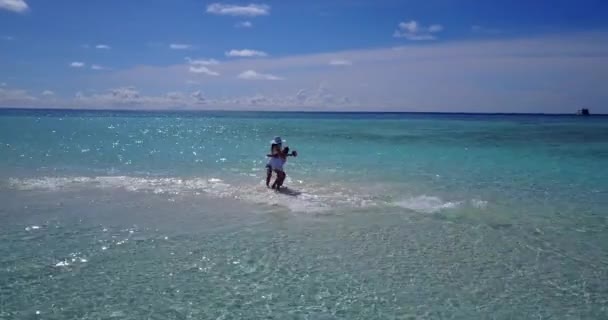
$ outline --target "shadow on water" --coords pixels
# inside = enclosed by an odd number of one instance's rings
[[[296,197],[302,194],[301,193],[301,192],[296,190],[285,187],[283,187],[277,191],[279,193],[290,196]]]

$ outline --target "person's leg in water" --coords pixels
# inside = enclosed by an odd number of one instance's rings
[[[272,169],[270,165],[267,165],[266,167],[267,171],[266,184],[267,187],[270,187],[270,182],[272,175]]]
[[[271,187],[272,189],[276,189],[278,184],[278,182],[280,179],[280,171],[279,171],[275,169],[276,170],[272,170],[276,173],[276,177],[274,181],[274,182]]]
[[[286,175],[284,171],[276,170],[274,171],[277,173],[277,177],[274,182],[272,188],[278,190],[281,188],[286,177]]]
[[[286,174],[283,170],[281,177],[281,178],[278,184],[277,189],[279,189],[283,187],[283,184],[286,178]]]
[[[284,187],[283,186],[284,181],[285,183],[286,177],[286,173],[284,170],[282,173],[282,177],[280,182],[278,186],[280,188]]]

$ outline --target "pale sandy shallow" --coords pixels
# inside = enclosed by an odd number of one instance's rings
[[[106,188],[82,191],[16,190],[2,192],[0,258],[3,280],[1,316],[8,318],[40,317],[47,319],[91,319],[106,318],[139,319],[238,318],[308,319],[481,318],[602,318],[607,314],[607,257],[596,238],[605,236],[601,230],[569,230],[553,226],[534,226],[515,223],[491,224],[451,215],[448,208],[432,214],[399,207],[366,208],[318,212],[293,212],[288,207],[249,203],[236,199],[216,198],[205,195],[180,195],[149,192],[129,192]]]

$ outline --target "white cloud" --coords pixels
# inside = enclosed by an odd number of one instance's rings
[[[214,59],[192,59],[188,57],[184,59],[189,63],[189,72],[199,74],[204,74],[212,76],[216,76],[221,75],[217,72],[209,69],[208,66],[213,65],[217,65],[220,63]]]
[[[18,89],[6,89],[0,87],[0,105],[12,107],[19,106],[27,106],[30,104],[34,103],[37,99],[29,94],[26,90]]]
[[[193,98],[196,103],[205,103],[206,101],[206,99],[203,94],[199,89],[198,91],[191,92],[191,97]]]
[[[81,68],[85,66],[85,63],[83,62],[72,62],[70,65],[70,67],[79,68]]]
[[[187,50],[192,48],[192,45],[188,44],[171,44],[169,45],[170,49],[175,50]]]
[[[181,108],[185,107],[190,108],[198,108],[207,104],[208,100],[200,90],[195,91],[189,94],[178,91],[173,91],[158,95],[144,95],[134,87],[118,87],[120,88],[111,89],[105,92],[96,92],[88,94],[81,92],[77,92],[74,98],[70,102],[72,106],[80,108],[84,106],[90,108],[103,109],[107,108],[120,107],[131,109],[162,109]],[[221,101],[216,99],[215,104],[221,104]]]
[[[393,36],[399,38],[405,38],[409,40],[435,40],[436,36],[433,34],[443,31],[443,26],[438,24],[434,24],[428,27],[425,27],[421,25],[416,21],[413,20],[408,22],[399,22],[398,29],[394,31]]]
[[[176,101],[182,99],[183,99],[184,96],[183,93],[179,92],[167,92],[165,96],[170,100]]]
[[[109,95],[114,98],[121,100],[136,100],[140,98],[140,93],[134,88],[136,87],[122,87],[118,88],[109,90]]]
[[[133,87],[118,87],[120,88],[111,89],[104,93],[96,93],[88,96],[81,92],[77,92],[74,99],[75,102],[85,104],[96,105],[109,107],[117,105],[139,105],[145,102],[141,97],[139,92]]]
[[[348,66],[352,65],[352,62],[348,60],[340,59],[332,59],[329,63],[329,65],[336,66]]]
[[[311,110],[326,110],[330,107],[335,108],[346,108],[356,106],[349,97],[336,95],[329,90],[325,85],[321,84],[312,89],[302,89],[298,90],[281,94],[266,94],[258,93],[253,95],[214,99],[206,99],[207,105],[215,107],[221,107],[229,109],[252,110],[283,110],[288,109]]]
[[[225,53],[226,56],[231,57],[265,57],[269,55],[266,52],[248,49],[237,50],[233,49]]]
[[[53,91],[49,90],[44,90],[42,93],[43,96],[52,96],[56,94]]]
[[[294,101],[287,104],[302,107],[321,107],[325,106],[340,107],[354,105],[351,98],[344,96],[336,96],[323,82],[316,88],[311,90],[305,89],[301,89],[296,93]]]
[[[103,49],[107,50],[112,48],[108,45],[104,44],[99,44],[95,46],[95,48],[99,49]]]
[[[99,65],[95,64],[93,64],[92,66],[91,64],[91,69],[94,70],[98,71],[100,70],[104,70],[105,68]]]
[[[0,0],[0,9],[4,9],[6,10],[15,12],[20,13],[26,12],[29,8],[27,4],[24,0]]]
[[[252,28],[253,26],[253,24],[249,21],[239,21],[241,22],[237,22],[235,25],[236,28]]]
[[[237,76],[237,78],[247,80],[283,80],[283,78],[271,74],[267,74],[259,73],[253,70],[248,70],[241,73]]]
[[[220,62],[214,59],[192,59],[188,57],[185,58],[185,59],[189,64],[194,65],[218,65],[219,63]]]
[[[270,6],[263,4],[251,4],[244,6],[235,5],[218,3],[214,3],[207,6],[207,13],[219,15],[240,16],[247,16],[251,17],[268,15],[270,12]]]
[[[192,73],[200,74],[204,74],[212,76],[218,76],[219,74],[220,73],[210,70],[208,67],[202,66],[191,65],[188,70]]]

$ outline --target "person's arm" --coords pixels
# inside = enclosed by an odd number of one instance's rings
[[[267,154],[267,157],[271,157],[275,158],[280,156],[282,152],[277,150],[273,149],[270,154]]]
[[[296,157],[297,155],[297,151],[294,150],[294,151],[290,153],[289,150],[290,150],[289,147],[285,147],[281,152],[284,157],[291,157],[289,156]]]

